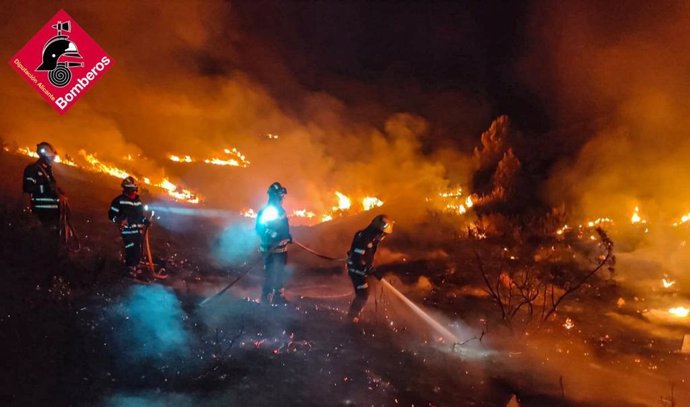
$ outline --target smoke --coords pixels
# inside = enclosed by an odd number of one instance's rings
[[[650,234],[640,244],[645,247],[631,258],[630,264],[651,256],[657,263],[654,271],[640,272],[629,275],[659,281],[665,272],[680,279],[682,272],[677,256],[680,240],[666,236],[670,225],[690,210],[690,168],[687,164],[690,145],[686,130],[690,124],[690,84],[688,80],[690,57],[686,51],[690,43],[690,8],[685,1],[669,1],[658,7],[646,2],[628,1],[614,3],[586,1],[573,3],[538,2],[532,13],[530,49],[521,66],[525,79],[545,99],[554,101],[551,111],[570,140],[558,142],[571,148],[555,167],[546,186],[546,194],[554,207],[564,203],[571,211],[571,221],[576,222],[603,217],[613,218],[618,226],[628,224],[635,207],[639,205],[641,218],[648,220]]]
[[[146,176],[169,176],[203,195],[209,205],[228,209],[257,208],[265,198],[265,187],[278,179],[289,188],[288,209],[328,210],[335,204],[333,192],[339,190],[347,194],[374,195],[387,202],[400,201],[414,211],[422,207],[419,199],[448,185],[447,174],[453,174],[453,183],[463,184],[468,178],[466,157],[450,149],[431,151],[424,147],[430,132],[428,120],[411,113],[392,114],[381,121],[370,121],[353,113],[362,108],[323,91],[302,88],[285,61],[289,56],[278,54],[273,47],[252,34],[252,23],[235,14],[232,4],[216,2],[149,3],[132,8],[116,2],[101,3],[99,9],[81,2],[68,2],[64,7],[114,59],[117,65],[67,114],[60,118],[15,75],[0,76],[0,95],[12,108],[0,113],[0,135],[7,141],[30,146],[44,139],[53,142],[60,151],[75,156],[80,149],[97,152],[100,159]],[[1,20],[0,33],[10,40],[3,43],[2,52],[8,60],[55,11],[44,3],[30,2]],[[221,155],[224,147],[237,147],[252,163],[247,169],[177,164],[167,161],[166,154],[189,154],[199,159]],[[146,157],[132,162],[122,160],[126,155]],[[276,82],[282,85],[280,96],[275,91]],[[118,23],[112,23],[111,16],[118,15]]]
[[[198,406],[200,402],[187,395],[181,394],[163,394],[156,392],[151,391],[147,392],[141,392],[134,394],[118,394],[110,397],[102,403],[102,407],[163,407],[172,406],[185,407]]]
[[[171,290],[159,285],[143,286],[135,285],[130,290],[126,297],[109,309],[108,314],[114,325],[113,338],[118,354],[123,355],[128,363],[138,362],[142,363],[149,361],[165,363],[172,357],[186,357],[190,349],[191,337],[183,324],[185,315],[175,294]]]

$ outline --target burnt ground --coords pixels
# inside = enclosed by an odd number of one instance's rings
[[[245,278],[221,296],[200,307],[199,303],[246,269],[218,261],[219,236],[226,225],[244,220],[197,218],[159,225],[151,234],[156,261],[172,275],[167,281],[149,285],[136,284],[124,277],[119,255],[119,236],[105,216],[110,199],[118,193],[116,179],[61,167],[57,175],[70,197],[76,227],[83,239],[80,252],[54,254],[38,224],[21,209],[19,190],[24,158],[0,154],[0,232],[1,246],[0,339],[3,345],[0,403],[9,406],[206,406],[245,405],[506,406],[515,393],[523,406],[670,406],[671,388],[676,406],[690,405],[688,356],[677,353],[684,328],[665,322],[652,323],[636,312],[635,300],[620,308],[615,300],[629,295],[612,279],[603,279],[568,302],[551,322],[530,335],[509,331],[500,323],[495,308],[483,293],[472,258],[477,243],[485,253],[500,252],[506,241],[468,242],[459,237],[413,245],[404,232],[386,242],[387,251],[382,253],[387,278],[456,334],[462,346],[443,339],[380,285],[374,288],[363,323],[355,326],[344,319],[352,287],[339,265],[316,259],[292,247],[290,252],[291,276],[288,286],[289,306],[273,307],[255,303],[261,281],[260,268],[251,269]],[[318,248],[327,226],[295,229],[295,237]],[[562,325],[567,315],[576,327],[567,331]],[[252,263],[251,253],[239,262]]]

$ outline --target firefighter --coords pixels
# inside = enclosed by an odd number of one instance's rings
[[[42,142],[37,145],[38,160],[34,163],[27,166],[24,171],[23,186],[23,192],[29,194],[30,198],[30,206],[31,210],[46,228],[57,235],[59,228],[61,201],[66,199],[62,191],[57,185],[52,169],[52,164],[55,160],[58,154],[56,150],[48,142]]]
[[[380,280],[382,276],[373,268],[374,258],[379,244],[393,229],[393,222],[385,215],[382,214],[375,217],[366,228],[357,232],[354,237],[349,251],[347,257],[347,265],[348,273],[352,281],[355,293],[355,297],[352,301],[348,316],[354,323],[358,323],[361,312],[366,303],[369,296],[369,286],[367,282],[368,277],[373,274]]]
[[[282,203],[287,191],[279,182],[275,182],[268,187],[268,203],[257,213],[256,230],[260,240],[259,248],[264,260],[265,279],[262,291],[261,301],[274,304],[286,304],[283,287],[284,281],[285,267],[287,263],[287,245],[292,242],[292,236],[290,235],[289,224],[286,212],[282,207]]]
[[[122,180],[121,186],[123,191],[121,195],[117,197],[112,201],[108,214],[109,219],[118,225],[120,230],[124,246],[125,258],[126,265],[131,276],[135,278],[141,278],[141,271],[138,267],[142,256],[142,242],[143,228],[149,223],[149,219],[144,216],[144,206],[139,197],[137,180],[133,176],[128,176]]]

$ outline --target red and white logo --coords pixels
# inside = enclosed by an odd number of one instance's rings
[[[113,66],[114,62],[104,51],[64,10],[60,10],[10,61],[10,65],[33,87],[44,97],[55,110],[62,114],[69,110],[84,93],[90,88]]]

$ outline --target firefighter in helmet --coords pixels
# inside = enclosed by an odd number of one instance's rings
[[[287,191],[279,182],[275,182],[268,187],[268,203],[257,213],[256,230],[260,240],[260,251],[263,256],[264,261],[265,279],[262,291],[261,302],[277,304],[286,302],[283,285],[284,281],[285,267],[287,263],[287,245],[292,242],[292,236],[290,235],[289,224],[286,211],[282,208],[282,203]]]
[[[61,206],[61,200],[65,200],[66,198],[59,187],[53,174],[52,165],[58,154],[56,150],[48,142],[42,142],[37,145],[36,152],[39,158],[36,162],[27,166],[24,171],[23,180],[23,192],[29,195],[30,199],[30,209],[47,229],[58,234]]]
[[[142,271],[138,268],[142,255],[142,242],[143,228],[149,223],[149,219],[144,215],[144,206],[139,197],[137,180],[133,176],[128,176],[121,182],[122,194],[112,200],[108,215],[109,219],[119,227],[124,246],[125,261],[131,275],[136,278],[140,277]]]
[[[355,293],[355,297],[352,301],[348,316],[356,323],[359,322],[360,314],[367,301],[369,294],[369,286],[367,282],[368,277],[373,274],[380,280],[382,276],[374,270],[373,266],[375,254],[379,244],[388,234],[392,233],[393,227],[393,221],[386,216],[382,214],[375,217],[365,229],[356,232],[347,256],[347,267],[349,276],[352,281]]]

